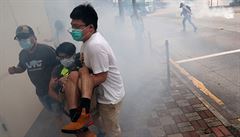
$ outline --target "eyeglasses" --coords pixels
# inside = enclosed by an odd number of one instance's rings
[[[81,29],[70,28],[66,30],[70,33],[72,33],[72,32],[77,30],[82,31]]]
[[[73,33],[72,32],[77,30],[78,31],[82,31],[86,29],[87,27],[87,25],[83,25],[81,26],[85,26],[85,27],[81,29],[77,28],[69,28],[68,31],[69,33]]]

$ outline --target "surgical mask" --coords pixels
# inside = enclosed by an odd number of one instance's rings
[[[21,39],[23,40],[19,40],[19,42],[20,46],[24,49],[27,49],[32,47],[32,44],[30,39]]]
[[[75,60],[75,56],[71,56],[73,57],[61,59],[60,62],[63,66],[68,67],[70,67],[74,64]]]
[[[85,28],[81,30],[82,29],[73,29],[70,31],[70,35],[71,34],[73,39],[76,41],[83,41],[83,35],[84,37],[83,32],[83,31],[86,27]]]

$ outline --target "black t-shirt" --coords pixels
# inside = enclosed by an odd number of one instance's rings
[[[43,44],[37,44],[36,49],[32,52],[31,53],[27,50],[24,49],[20,52],[19,57],[19,62],[18,66],[24,69],[25,70],[27,70],[29,78],[36,88],[37,95],[40,96],[48,94],[48,90],[49,82],[51,77],[51,73],[53,69],[59,62],[56,58],[55,50],[51,47]]]

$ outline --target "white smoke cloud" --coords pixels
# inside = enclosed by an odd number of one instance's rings
[[[190,2],[185,2],[188,4],[192,7],[193,11],[193,16],[197,17],[195,18],[210,17],[221,17],[229,19],[234,18],[234,10],[230,7],[225,7],[223,6],[228,6],[231,1],[232,0],[212,0],[212,4],[210,0],[209,1],[205,0],[197,0]],[[211,4],[214,7],[210,8]]]

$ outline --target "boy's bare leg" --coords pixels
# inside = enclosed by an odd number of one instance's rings
[[[80,94],[79,96],[79,91],[77,86],[78,84],[78,80],[79,76],[77,71],[72,71],[74,72],[71,72],[67,78],[66,83],[64,85],[65,97],[67,101],[68,109],[73,109],[78,107],[78,101]]]
[[[90,109],[91,100],[93,88],[93,80],[91,76],[87,67],[85,66],[83,66],[83,67],[79,69],[79,76],[78,87],[81,92],[80,105],[80,109],[85,108],[87,114],[89,113]]]
[[[78,84],[79,88],[81,92],[81,97],[91,99],[92,95],[93,88],[94,84],[93,83],[93,79],[92,79],[88,69],[86,66],[84,66],[79,70],[79,74],[80,78]]]
[[[77,84],[74,76],[74,82],[68,82],[68,84],[65,89],[69,89],[68,99],[69,103],[68,103],[70,108],[72,108],[69,111],[72,122],[71,122],[62,128],[62,132],[67,133],[73,134],[77,132],[82,128],[85,126],[88,126],[92,124],[89,113],[90,111],[91,98],[92,94],[93,86],[93,81],[90,74],[89,73],[88,68],[84,66],[84,67],[81,68],[78,73],[79,74],[78,77]],[[81,94],[81,98],[79,100],[79,94]],[[80,103],[79,107],[78,105],[78,99]],[[78,92],[76,91],[80,91],[80,93]],[[70,77],[69,80],[71,81]]]

